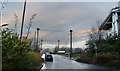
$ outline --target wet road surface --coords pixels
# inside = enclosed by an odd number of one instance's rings
[[[90,64],[80,63],[82,62],[77,62],[75,61],[70,59],[70,58],[59,55],[52,55],[53,57],[53,62],[47,62],[46,60],[42,68],[43,69],[109,69],[104,67],[103,67]],[[43,55],[43,57],[44,57],[44,56]]]

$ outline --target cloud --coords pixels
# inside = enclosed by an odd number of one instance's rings
[[[120,0],[28,0],[30,1],[26,1],[29,2],[118,2]],[[9,0],[9,2],[24,2],[24,0]],[[4,2],[4,0],[1,1]]]
[[[62,20],[61,19],[60,24],[65,24],[65,22],[66,21]]]
[[[23,33],[26,34],[27,32],[27,28],[26,28],[28,25],[30,17],[31,19],[32,14],[37,14],[34,20],[33,21],[32,26],[30,30],[31,33],[30,34],[29,38],[34,38],[34,31],[36,31],[36,28],[40,28],[40,38],[43,38],[44,42],[48,44],[54,44],[56,45],[58,40],[61,40],[61,44],[65,44],[69,38],[69,30],[73,29],[73,38],[77,39],[77,41],[83,41],[87,39],[89,33],[86,32],[90,32],[89,30],[91,29],[92,25],[96,26],[96,22],[99,18],[100,20],[103,19],[107,15],[111,8],[112,8],[117,4],[115,3],[92,3],[85,2],[87,3],[77,2],[42,2],[30,2],[28,3],[27,3],[25,19],[24,28]],[[8,7],[6,7],[4,11],[5,11],[4,16],[4,22],[10,23],[10,25],[8,26],[13,27],[14,25],[14,14],[12,13],[16,13],[18,15],[19,19],[18,29],[18,33],[20,33],[21,25],[22,11],[23,7],[23,3],[8,3]],[[8,15],[5,15],[6,14]],[[44,31],[45,30],[47,31]],[[61,31],[63,32],[60,32]]]
[[[48,36],[49,33],[47,32],[42,32],[44,31],[40,32],[39,31],[39,36],[38,37],[42,39],[44,37]],[[28,39],[33,39],[35,36],[35,32],[31,32],[29,35]],[[25,38],[27,34],[23,34],[23,35]],[[37,34],[36,32],[36,36],[37,38]]]
[[[73,37],[77,37],[84,36],[88,36],[88,32],[90,32],[90,30],[78,30],[73,33]]]

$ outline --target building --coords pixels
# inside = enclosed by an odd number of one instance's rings
[[[120,1],[118,4],[118,7],[112,8],[108,15],[105,19],[101,25],[99,29],[102,30],[106,30],[108,36],[109,35],[111,34],[113,36],[116,35],[114,34],[119,35],[120,31]]]

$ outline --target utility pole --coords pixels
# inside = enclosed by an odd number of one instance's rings
[[[72,58],[72,32],[74,31],[70,30],[70,58]]]
[[[24,5],[23,13],[22,20],[21,32],[20,39],[21,41],[23,31],[23,27],[25,14],[26,8],[26,0],[25,0]]]
[[[60,40],[58,40],[58,52],[59,50],[59,46]]]
[[[37,28],[37,46],[36,50],[38,53],[38,42],[39,30],[41,29]]]
[[[42,49],[43,39],[41,39],[41,51]]]
[[[36,52],[36,32],[35,30],[34,42],[34,49]]]

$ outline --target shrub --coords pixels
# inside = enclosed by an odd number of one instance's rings
[[[31,69],[37,67],[35,66],[40,66],[43,60],[42,59],[40,54],[35,52],[32,52],[30,48],[28,47],[30,47],[32,42],[21,42],[19,38],[19,35],[12,33],[12,30],[3,30],[2,33],[2,63],[3,63],[2,65],[2,69]]]
[[[12,33],[12,30],[3,30],[2,33],[2,57],[3,63],[8,63],[12,61],[19,56],[23,56],[28,52],[32,50],[28,47],[30,47],[32,42],[21,42],[19,38],[19,35]]]
[[[41,65],[43,61],[40,54],[36,52],[28,52],[24,57],[18,56],[16,58],[13,62],[9,63],[5,64],[7,63],[2,64],[4,65],[4,68],[2,69],[9,69],[7,70],[12,69],[14,70],[15,69],[19,70],[17,69],[21,69],[26,70],[24,69],[28,70],[29,69],[30,70],[31,68],[31,70],[36,68]]]

